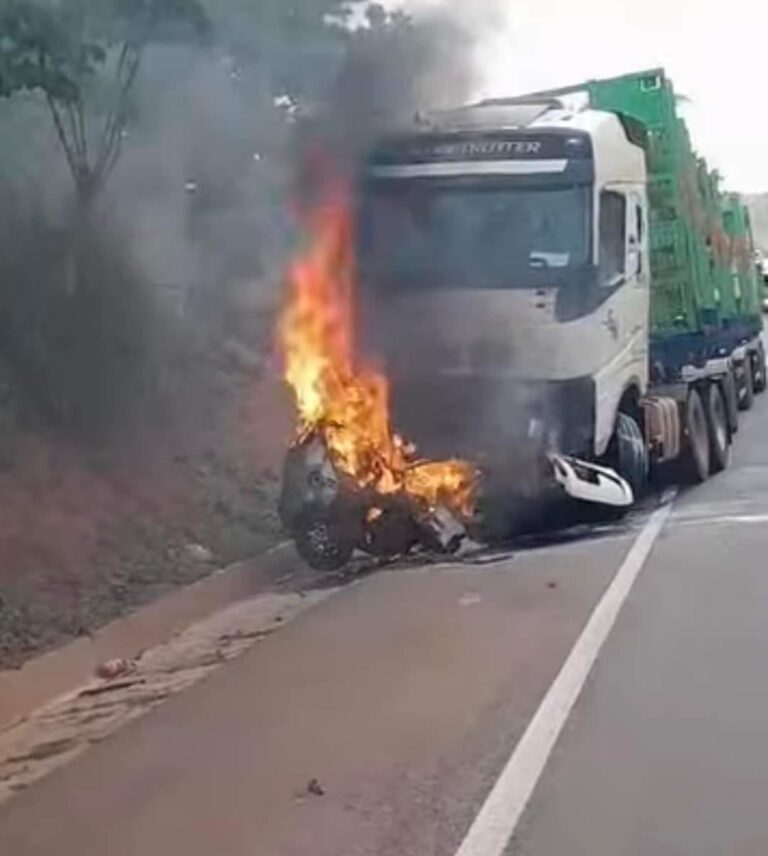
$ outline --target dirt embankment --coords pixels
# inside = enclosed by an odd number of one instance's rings
[[[153,431],[117,448],[88,449],[14,421],[6,420],[0,452],[0,668],[16,667],[33,654],[84,633],[178,586],[188,584],[227,564],[257,554],[280,538],[275,510],[281,460],[290,429],[290,406],[285,392],[272,370],[256,360],[249,362],[223,348],[199,368],[209,375],[205,396],[195,396],[171,431]]]

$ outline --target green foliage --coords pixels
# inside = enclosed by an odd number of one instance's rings
[[[147,45],[152,42],[173,41],[183,38],[205,39],[210,35],[209,19],[198,0],[63,0],[45,4],[31,0],[6,0],[0,10],[0,95],[10,95],[20,90],[40,90],[44,95],[82,207],[87,207],[104,185],[119,159],[123,134],[129,110],[129,98]],[[88,126],[88,117],[100,112],[104,120],[100,132],[93,133]],[[110,76],[108,85],[94,86],[99,76]]]
[[[64,17],[53,9],[21,0],[6,0],[0,11],[0,95],[7,96],[24,89],[41,89],[59,101],[74,101],[80,93],[75,79],[92,72],[96,63],[103,62],[105,52],[98,45],[83,43],[75,45]]]
[[[203,42],[211,37],[211,24],[203,6],[196,0],[60,0],[61,6],[80,22],[81,26],[89,36],[107,47],[122,45],[127,42],[137,44],[149,41],[159,42],[195,39]]]

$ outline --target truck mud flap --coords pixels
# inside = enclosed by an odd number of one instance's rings
[[[629,484],[614,470],[567,456],[549,453],[548,458],[551,464],[555,481],[570,497],[582,501],[614,507],[630,507],[634,502],[633,491]]]

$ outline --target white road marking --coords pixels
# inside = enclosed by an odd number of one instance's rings
[[[768,514],[762,513],[763,514],[741,515],[729,515],[706,517],[682,517],[671,522],[676,526],[685,526],[700,525],[703,523],[710,525],[721,525],[736,524],[740,525],[759,524],[763,525],[768,523]]]
[[[610,585],[592,613],[587,624],[512,754],[458,850],[456,856],[501,856],[507,847],[562,729],[617,618],[619,613],[667,520],[672,509],[671,502],[653,513],[630,550]]]

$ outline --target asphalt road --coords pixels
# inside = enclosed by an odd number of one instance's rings
[[[0,854],[11,856],[388,856],[454,856],[585,626],[635,545],[645,521],[637,518],[630,526],[601,536],[528,550],[482,565],[454,565],[382,572],[333,596],[197,685],[92,749],[0,808]],[[507,852],[529,856],[764,855],[768,850],[768,619],[768,396],[746,417],[730,471],[680,497],[646,560],[539,780]]]

